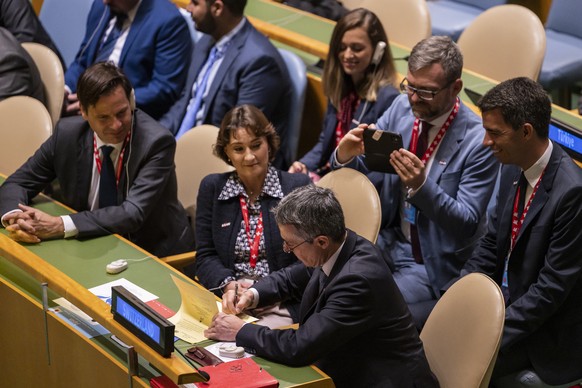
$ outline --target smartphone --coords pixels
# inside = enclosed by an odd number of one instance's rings
[[[393,151],[398,150],[403,147],[402,136],[398,133],[366,128],[363,134],[365,153],[364,161],[368,169],[375,171],[394,174],[396,173],[393,167],[390,163],[390,155]]]

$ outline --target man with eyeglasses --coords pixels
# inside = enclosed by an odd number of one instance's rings
[[[223,295],[223,313],[219,313],[205,333],[208,338],[232,342],[259,356],[292,366],[308,365],[314,363],[332,378],[336,387],[389,387],[408,388],[417,387],[430,388],[439,386],[431,372],[419,336],[412,323],[411,317],[392,277],[387,263],[378,249],[370,242],[345,228],[344,216],[340,205],[330,189],[309,185],[294,190],[280,201],[273,211],[284,242],[284,249],[295,254],[302,263],[284,268],[261,279],[250,288],[239,295],[232,289]],[[301,300],[299,329],[272,330],[265,326],[247,324],[234,315],[245,309],[268,305],[281,300]]]
[[[484,131],[480,118],[461,102],[458,95],[463,85],[461,78],[463,59],[458,46],[446,36],[432,36],[420,42],[413,48],[408,63],[408,72],[400,86],[403,94],[397,98],[376,124],[368,127],[402,134],[404,148],[390,154],[390,162],[397,174],[384,174],[380,190],[383,216],[378,245],[393,261],[395,269],[394,277],[420,328],[436,301],[443,286],[458,275],[473,251],[479,238],[485,231],[486,209],[493,189],[498,167],[494,157],[481,143]],[[332,167],[347,166],[365,171],[363,133],[368,126],[364,124],[346,134],[332,157]]]

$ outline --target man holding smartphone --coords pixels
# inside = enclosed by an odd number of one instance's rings
[[[442,287],[452,279],[458,276],[463,265],[468,260],[485,228],[485,213],[493,189],[498,167],[494,157],[481,144],[484,132],[480,118],[461,102],[458,95],[464,85],[461,79],[463,60],[459,47],[448,37],[432,36],[420,42],[413,48],[408,63],[408,73],[399,86],[403,92],[372,128],[398,133],[402,136],[404,147],[390,154],[390,163],[397,174],[385,174],[380,191],[383,216],[378,245],[393,261],[395,268],[394,278],[420,327],[436,301]],[[332,158],[332,166],[336,168],[347,166],[366,172],[363,135],[369,125],[363,124],[348,133],[342,140]]]

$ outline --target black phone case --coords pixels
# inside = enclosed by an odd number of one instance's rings
[[[390,162],[390,153],[403,147],[403,144],[401,135],[397,133],[368,128],[364,130],[363,137],[364,141],[365,155],[364,161],[368,169],[375,171],[394,174],[396,173]]]

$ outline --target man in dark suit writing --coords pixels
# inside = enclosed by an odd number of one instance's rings
[[[282,269],[261,280],[239,296],[232,289],[223,296],[223,311],[237,313],[246,308],[267,305],[284,300],[301,300],[299,329],[274,330],[258,325],[245,324],[234,315],[218,314],[205,334],[209,338],[236,342],[250,352],[288,365],[297,366],[314,363],[331,376],[337,387],[423,387],[428,388],[439,386],[430,370],[419,338],[405,303],[380,252],[372,243],[345,228],[344,217],[340,205],[330,190],[313,186],[305,186],[295,190],[285,197],[273,211],[283,239],[284,250],[295,254],[302,263]]]
[[[0,186],[0,211],[2,222],[14,239],[33,243],[52,238],[89,237],[115,233],[121,234],[143,248],[159,256],[184,252],[194,249],[193,234],[185,212],[177,199],[177,187],[174,166],[175,138],[148,115],[135,108],[132,88],[126,76],[112,63],[99,63],[86,70],[79,79],[78,92],[82,115],[61,120],[50,137],[33,156]],[[26,205],[54,179],[58,179],[64,203],[79,212],[68,216],[54,217]]]
[[[582,222],[582,171],[560,147],[548,139],[551,108],[550,100],[541,85],[527,78],[516,78],[501,83],[488,92],[478,104],[483,116],[483,124],[486,130],[483,142],[503,164],[498,184],[497,203],[489,218],[489,228],[473,256],[466,264],[461,273],[482,272],[492,277],[501,287],[506,299],[506,318],[500,351],[492,379],[496,387],[539,386],[531,383],[559,385],[582,379],[582,359],[580,351],[582,344],[582,240],[579,235]],[[529,383],[520,385],[525,379]]]

